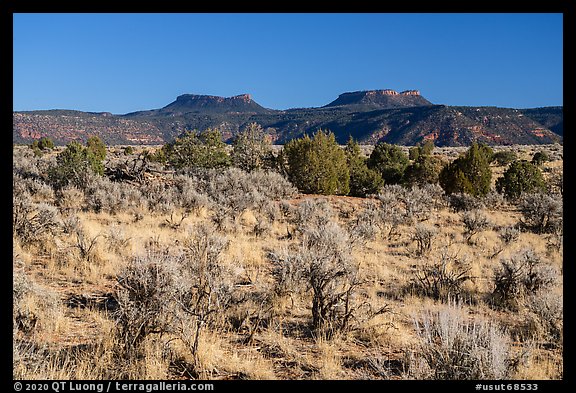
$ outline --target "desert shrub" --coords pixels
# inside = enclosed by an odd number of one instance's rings
[[[547,177],[548,192],[563,195],[563,168],[550,168],[550,172],[549,170]]]
[[[249,123],[242,131],[236,135],[232,144],[231,160],[233,165],[243,170],[250,172],[257,169],[261,169],[267,167],[271,167],[273,158],[272,151],[271,141],[259,124],[255,123]]]
[[[278,292],[312,292],[311,308],[312,318],[312,329],[316,335],[330,338],[334,333],[347,331],[355,310],[353,300],[358,284],[357,272],[358,266],[353,260],[347,233],[334,222],[330,221],[322,225],[306,229],[297,250],[270,254],[274,267],[274,275]]]
[[[419,221],[423,221],[429,219],[431,214],[437,207],[438,200],[437,195],[434,195],[435,190],[431,187],[423,187],[413,186],[410,188],[406,188],[402,194],[401,199],[404,205],[406,218],[410,221],[414,220]]]
[[[563,295],[551,290],[545,290],[529,296],[527,303],[528,308],[536,317],[536,321],[540,328],[541,334],[543,338],[553,343],[560,344],[563,339]]]
[[[292,213],[289,220],[295,227],[298,232],[303,233],[306,229],[325,225],[328,222],[334,217],[335,213],[329,202],[324,198],[309,198],[311,199],[306,199],[298,204],[296,209]]]
[[[165,162],[170,166],[177,169],[184,168],[220,168],[230,166],[230,158],[227,152],[226,147],[219,130],[210,128],[201,132],[193,131],[187,131],[182,136],[175,138],[174,141],[163,146],[156,155],[155,159]]]
[[[518,228],[514,226],[507,226],[498,230],[498,234],[500,239],[504,242],[504,244],[508,245],[517,240],[518,240],[520,232]]]
[[[80,210],[84,203],[84,192],[76,186],[72,185],[68,185],[58,190],[57,195],[56,202],[58,206],[63,213],[74,213]]]
[[[152,181],[144,184],[141,188],[141,193],[149,210],[152,212],[157,212],[166,214],[175,208],[175,201],[177,201],[177,189],[170,184],[160,181]]]
[[[132,184],[112,181],[105,177],[89,175],[83,188],[85,199],[84,209],[99,212],[106,212],[112,214],[117,214],[118,212],[125,211],[130,207],[137,207],[146,203],[146,200],[158,198],[163,200],[168,197],[166,194],[158,195],[143,194],[140,189]],[[142,189],[147,190],[146,185]]]
[[[449,255],[447,251],[443,251],[438,260],[429,263],[415,273],[409,285],[409,290],[419,295],[446,302],[452,300],[461,300],[464,295],[463,283],[474,278],[470,274],[470,268],[464,261],[458,260],[456,256]]]
[[[95,261],[96,255],[96,250],[98,245],[98,241],[100,237],[105,236],[101,233],[94,235],[89,234],[80,224],[72,232],[74,239],[72,246],[77,249],[81,260],[85,260],[89,262]]]
[[[482,199],[465,193],[454,193],[446,196],[449,205],[451,209],[455,212],[464,212],[468,211],[481,209],[485,207],[485,205]]]
[[[231,300],[234,282],[234,273],[223,264],[223,253],[228,246],[228,238],[215,234],[214,228],[208,225],[200,225],[192,228],[185,242],[185,258],[179,261],[181,268],[175,289],[175,299],[178,306],[173,327],[197,363],[198,348],[200,336],[205,328],[212,325],[223,317],[222,312],[226,310]]]
[[[120,339],[121,348],[120,353],[126,358],[136,357],[141,354],[143,341],[149,334],[160,334],[169,331],[172,320],[172,303],[174,288],[174,281],[178,276],[174,270],[182,255],[171,255],[165,252],[156,252],[148,251],[145,255],[133,257],[117,276],[118,289],[116,295],[118,303],[118,308],[113,314],[116,321],[117,334]]]
[[[500,211],[504,208],[508,206],[508,202],[503,194],[499,193],[495,190],[491,190],[482,198],[481,198],[480,202],[484,207],[485,209],[496,212],[496,211]]]
[[[64,216],[61,222],[61,226],[63,233],[68,234],[72,234],[76,232],[81,226],[81,222],[77,215],[73,214],[69,214],[71,215]]]
[[[102,146],[95,142],[89,147],[85,147],[77,142],[72,142],[67,145],[66,149],[56,155],[56,165],[50,168],[49,172],[49,176],[52,183],[57,189],[71,184],[83,189],[89,175],[93,173],[99,175],[103,175],[104,171],[104,167],[103,160],[105,156],[105,145],[102,153]]]
[[[210,200],[208,196],[198,191],[197,186],[197,181],[192,177],[184,175],[176,175],[174,178],[175,185],[177,192],[176,198],[177,200],[177,205],[185,209],[185,211],[198,213],[203,208],[208,208],[210,205]]]
[[[290,182],[277,173],[269,170],[255,170],[251,172],[246,172],[238,168],[233,167],[221,171],[215,170],[196,171],[183,175],[176,176],[176,185],[180,193],[180,204],[188,201],[191,206],[202,204],[209,207],[216,212],[216,220],[225,219],[224,214],[230,214],[232,220],[236,220],[245,210],[250,209],[258,210],[270,200],[280,200],[291,197],[297,192]]]
[[[523,193],[527,193],[546,190],[546,184],[539,168],[535,165],[526,161],[514,161],[504,173],[496,182],[496,188],[498,192],[504,194],[508,200],[517,200]]]
[[[260,193],[264,198],[278,201],[284,199],[290,198],[297,194],[297,189],[285,178],[275,171],[267,170],[256,170],[246,175],[246,181],[254,187],[258,193]]]
[[[28,149],[13,148],[12,164],[13,176],[19,175],[18,176],[24,179],[30,178],[37,179],[42,179],[44,175],[44,169],[42,164],[46,162],[45,157],[41,159],[37,157]]]
[[[207,193],[215,203],[226,208],[232,216],[232,219],[235,220],[245,211],[256,205],[259,200],[264,198],[255,188],[252,183],[247,179],[249,175],[245,172],[237,168],[229,168],[225,173],[219,174],[213,177],[208,185]]]
[[[520,234],[520,230],[515,226],[506,226],[498,228],[497,229],[498,236],[502,244],[499,248],[497,245],[494,249],[494,253],[489,258],[494,258],[503,251],[505,247],[509,245],[518,240]]]
[[[540,166],[545,162],[551,161],[550,160],[550,156],[544,151],[539,151],[535,153],[534,154],[531,161],[532,165]]]
[[[530,248],[526,248],[509,258],[500,260],[500,266],[494,269],[494,288],[491,296],[492,304],[496,307],[517,311],[521,306],[525,304],[526,298],[531,295],[535,295],[548,288],[559,280],[558,273],[555,268],[548,264]]]
[[[518,207],[522,215],[520,223],[521,226],[537,233],[553,233],[561,228],[563,224],[563,202],[562,197],[554,194],[549,195],[541,193],[532,193],[521,196]]]
[[[439,180],[439,175],[443,167],[443,162],[441,158],[424,154],[420,154],[417,159],[406,167],[401,181],[408,186],[417,185],[422,186],[426,184],[436,184]]]
[[[57,208],[55,206],[44,203],[34,203],[28,195],[24,194],[17,197],[13,195],[13,205],[12,207],[13,219],[12,223],[13,235],[19,239],[22,245],[29,245],[35,242],[42,242],[46,236],[54,234],[58,228],[60,219]]]
[[[439,175],[439,183],[447,194],[457,193],[458,192],[470,194],[476,196],[481,196],[485,195],[489,192],[490,188],[492,173],[489,166],[493,153],[492,149],[485,145],[473,143],[467,151],[442,169]]]
[[[350,175],[345,154],[336,141],[334,134],[320,129],[311,138],[307,135],[301,138],[291,140],[285,145],[278,157],[281,165],[291,183],[304,193],[330,195],[334,194],[345,195],[349,193],[349,187]]]
[[[58,294],[54,291],[37,283],[26,273],[22,262],[13,250],[12,299],[12,317],[13,337],[19,341],[22,339],[43,331],[50,332],[54,327],[54,322],[60,311],[60,300]]]
[[[351,136],[345,148],[348,166],[350,171],[350,190],[349,195],[353,196],[362,197],[373,194],[377,194],[383,186],[384,182],[381,176],[378,172],[368,168],[366,161],[361,152],[360,147],[356,141]]]
[[[512,150],[502,150],[495,152],[492,157],[492,162],[496,163],[496,165],[501,166],[505,166],[517,160],[518,156],[516,152]]]
[[[478,233],[489,228],[492,225],[490,221],[487,216],[482,210],[477,209],[475,210],[467,211],[462,214],[461,219],[465,229],[466,241],[470,244],[473,236]]]
[[[42,179],[38,178],[23,178],[18,175],[14,174],[13,177],[13,183],[16,188],[24,190],[36,202],[45,202],[49,204],[53,204],[55,200],[55,193],[53,188],[49,185],[45,183]],[[21,192],[18,190],[13,190],[16,192]]]
[[[396,184],[400,183],[405,170],[409,163],[408,157],[399,146],[382,142],[380,142],[373,149],[367,161],[368,167],[380,173],[386,185],[387,184]]]
[[[120,254],[129,246],[131,239],[130,237],[127,237],[125,232],[123,229],[116,226],[111,226],[106,232],[104,236],[108,243],[108,249],[116,254]]]
[[[371,201],[364,204],[361,211],[358,212],[353,218],[348,221],[347,226],[351,244],[364,244],[368,241],[375,239],[378,232],[379,222],[380,217],[377,204],[375,201]]]
[[[411,365],[415,370],[411,371],[412,375],[419,379],[450,380],[494,380],[509,379],[512,375],[513,359],[510,336],[493,323],[482,320],[470,320],[461,306],[447,306],[437,311],[427,311],[414,318],[415,327],[421,343],[414,352],[417,360],[424,360],[423,368],[417,369],[415,360]]]
[[[412,235],[412,240],[417,243],[417,255],[421,256],[427,254],[431,251],[432,247],[432,241],[434,237],[438,231],[436,227],[429,225],[420,223],[415,226],[414,232]]]
[[[404,188],[398,185],[386,185],[378,196],[378,201],[380,202],[379,213],[380,218],[379,223],[381,232],[389,239],[396,235],[398,226],[407,222],[405,206],[403,202]]]

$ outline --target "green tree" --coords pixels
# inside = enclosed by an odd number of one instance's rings
[[[473,143],[466,153],[456,159],[442,169],[439,175],[439,182],[441,186],[447,194],[458,193],[465,193],[476,196],[485,196],[490,190],[492,173],[489,164],[493,155],[492,149],[485,145]]]
[[[106,146],[98,136],[92,136],[87,139],[86,145],[87,149],[97,160],[103,161],[106,157]]]
[[[409,163],[409,159],[399,146],[382,142],[379,142],[374,148],[367,162],[368,167],[380,173],[383,179],[386,184],[397,184],[401,181],[404,171]]]
[[[219,130],[209,128],[199,133],[195,131],[187,131],[182,136],[177,138],[171,143],[167,144],[162,147],[161,151],[156,154],[156,158],[177,169],[198,167],[203,168],[211,168],[226,167],[230,165],[230,157],[226,150],[226,144],[222,141],[222,137]]]
[[[259,169],[271,164],[272,158],[272,147],[270,138],[264,132],[263,128],[258,123],[250,123],[246,128],[237,135],[233,142],[232,147],[231,158],[233,165],[250,172],[256,169]]]
[[[311,139],[307,134],[303,138],[294,139],[285,144],[280,156],[281,164],[290,181],[303,193],[316,193],[326,195],[338,194],[345,195],[349,193],[350,175],[344,150],[338,145],[332,132],[319,129]]]
[[[543,192],[546,190],[546,184],[541,171],[535,164],[524,160],[518,160],[513,162],[503,175],[503,176],[497,179],[496,184],[497,191],[505,195],[508,200],[516,200],[524,193],[529,193],[538,191]]]
[[[353,196],[364,197],[370,194],[377,194],[384,184],[384,181],[379,173],[369,168],[366,163],[366,158],[362,155],[360,147],[356,141],[351,137],[350,137],[345,148],[345,150],[348,166],[350,173],[350,190],[349,195]]]

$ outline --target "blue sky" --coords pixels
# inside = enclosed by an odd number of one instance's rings
[[[563,105],[563,15],[530,13],[510,14],[362,14],[356,13],[270,14],[52,14],[13,14],[13,110],[72,109],[87,111],[106,111],[118,114],[163,107],[184,93],[229,96],[248,93],[262,106],[274,109],[323,106],[343,92],[374,89],[419,90],[424,97],[436,104],[526,108]]]

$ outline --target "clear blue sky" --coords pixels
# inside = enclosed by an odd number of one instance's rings
[[[163,107],[184,93],[229,96],[248,93],[262,106],[274,109],[323,106],[344,92],[375,89],[418,90],[433,103],[452,105],[516,107],[521,108],[563,105],[563,15],[530,13],[510,14],[396,14],[316,13],[312,14],[13,14],[13,110],[72,109],[87,111],[106,111],[118,114]]]

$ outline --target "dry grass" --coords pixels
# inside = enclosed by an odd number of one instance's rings
[[[446,306],[446,299],[429,297],[416,289],[414,284],[426,268],[447,260],[447,273],[466,271],[467,278],[459,282],[459,295],[465,316],[480,318],[511,333],[514,348],[528,353],[510,377],[517,379],[562,379],[562,336],[551,339],[550,332],[532,311],[524,309],[514,315],[495,308],[490,303],[495,269],[502,259],[510,258],[527,246],[560,272],[563,264],[563,250],[550,250],[547,235],[523,231],[511,244],[503,244],[497,229],[517,225],[521,214],[512,206],[499,210],[482,209],[491,224],[474,234],[468,242],[461,215],[443,206],[422,223],[434,229],[429,251],[422,252],[414,238],[415,222],[400,224],[396,235],[389,238],[381,231],[376,231],[376,237],[354,247],[350,256],[358,264],[357,285],[353,303],[359,307],[349,328],[328,337],[313,334],[311,311],[312,293],[304,289],[282,294],[274,293],[275,281],[269,252],[298,246],[300,236],[291,221],[281,216],[271,222],[269,230],[257,235],[254,230],[260,213],[254,207],[244,211],[224,235],[230,241],[222,256],[222,266],[232,272],[235,299],[204,330],[199,339],[198,352],[194,358],[175,332],[148,335],[143,342],[141,358],[121,359],[113,311],[118,275],[134,257],[153,249],[169,253],[182,249],[198,224],[210,222],[214,212],[208,207],[187,215],[183,208],[174,207],[171,213],[150,212],[144,207],[115,213],[82,211],[68,199],[62,210],[62,217],[75,216],[84,238],[80,239],[76,232],[59,231],[43,244],[22,245],[14,238],[14,270],[31,284],[15,304],[25,327],[14,330],[14,379],[164,379],[187,378],[224,379],[408,379],[409,356],[422,343],[413,319],[426,310],[439,310]],[[361,211],[363,198],[329,197],[327,201],[336,213]],[[295,208],[303,201],[317,197],[300,195],[286,202]],[[557,298],[562,292],[562,275],[551,291]],[[544,164],[555,170],[561,167],[561,160]],[[521,150],[528,158],[537,150],[532,148]],[[346,217],[332,218],[344,227]],[[532,329],[532,336],[519,334]]]

